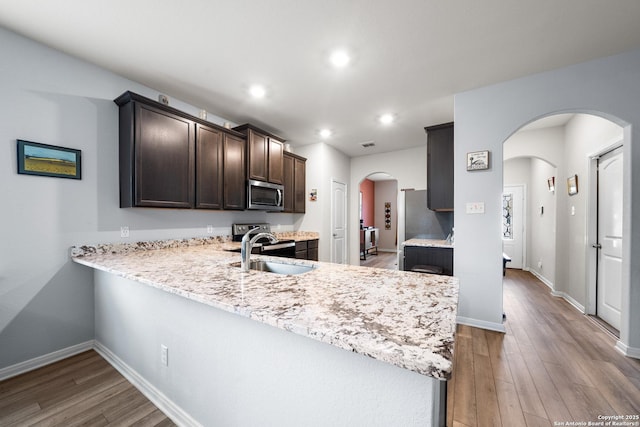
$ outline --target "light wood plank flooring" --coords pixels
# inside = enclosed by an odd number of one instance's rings
[[[360,260],[360,266],[389,269],[398,269],[397,256],[397,252],[384,252],[378,251],[378,255],[368,255],[366,260]]]
[[[447,425],[459,427],[486,426],[554,426],[554,422],[598,422],[598,415],[640,415],[640,361],[624,357],[614,349],[615,338],[563,300],[550,295],[549,288],[529,273],[518,270],[508,270],[504,283],[504,306],[507,317],[505,334],[459,325],[456,338],[454,374],[448,388],[448,404]]]
[[[86,426],[172,426],[176,425],[160,411],[119,373],[94,351],[89,351],[10,379],[0,382],[0,426]]]

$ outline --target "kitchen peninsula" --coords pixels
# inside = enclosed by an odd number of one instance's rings
[[[313,265],[312,271],[294,276],[255,271],[244,273],[237,267],[239,255],[225,250],[234,245],[224,237],[127,244],[72,247],[73,261],[94,268],[96,348],[150,396],[154,403],[183,425],[444,425],[445,381],[451,376],[458,291],[457,278],[287,259],[280,262]]]

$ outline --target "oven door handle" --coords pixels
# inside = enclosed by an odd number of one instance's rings
[[[262,246],[260,251],[264,252],[281,249],[287,248],[295,246],[295,242],[289,242],[285,243],[278,243],[271,245]]]

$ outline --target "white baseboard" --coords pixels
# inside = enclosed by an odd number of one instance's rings
[[[527,271],[528,271],[532,274],[553,291],[555,290],[554,284],[551,282],[546,278],[536,271],[532,269],[528,269]]]
[[[499,332],[506,333],[506,329],[502,323],[498,323],[490,322],[459,316],[458,315],[456,320],[458,324],[459,324],[485,329]]]
[[[638,348],[630,347],[620,341],[617,341],[615,346],[616,350],[617,350],[625,356],[637,359],[640,359],[640,348]]]
[[[4,368],[0,369],[0,381],[28,372],[61,360],[94,348],[94,341],[92,340],[69,347],[41,356]]]
[[[584,306],[578,302],[573,298],[571,296],[564,292],[552,290],[551,295],[555,297],[560,297],[562,298],[583,314],[586,312]]]
[[[129,381],[135,387],[153,403],[160,410],[179,426],[186,426],[201,427],[203,426],[172,401],[118,357],[100,342],[95,341],[94,349]]]

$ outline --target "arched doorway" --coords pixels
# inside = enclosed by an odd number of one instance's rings
[[[359,184],[359,205],[358,209],[360,241],[360,265],[392,269],[397,269],[398,261],[398,180],[386,172],[376,172],[366,176]]]
[[[606,319],[610,331],[619,335],[622,285],[622,203],[623,185],[621,168],[611,177],[617,181],[604,185],[597,170],[599,158],[613,149],[622,146],[623,127],[596,115],[572,113],[549,116],[527,124],[503,143],[503,182],[505,186],[519,180],[525,189],[524,218],[517,228],[508,231],[512,233],[522,226],[526,237],[524,244],[522,263],[510,266],[529,271],[549,287],[553,295],[563,298],[583,313]],[[616,236],[598,237],[598,229],[604,226],[602,221],[608,214],[615,223]],[[608,209],[598,211],[598,201],[614,193],[619,206],[614,215],[608,202]],[[618,310],[617,317],[604,317],[605,309]],[[602,243],[605,239],[615,250],[602,249]],[[617,165],[622,165],[621,148]],[[504,209],[503,224],[509,213]],[[503,238],[503,249],[508,242]]]

